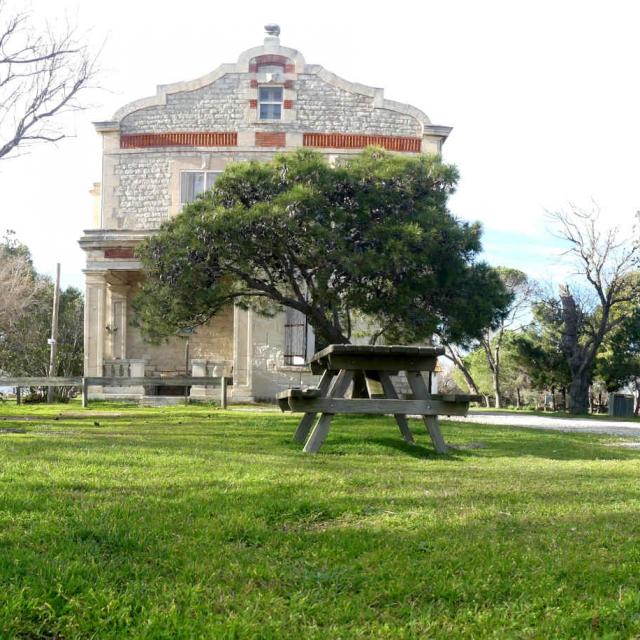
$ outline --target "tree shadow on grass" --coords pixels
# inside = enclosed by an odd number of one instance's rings
[[[640,460],[640,450],[615,446],[623,438],[593,434],[582,434],[466,424],[442,421],[442,430],[447,443],[461,447],[443,455],[436,453],[422,423],[412,420],[410,425],[418,443],[412,446],[403,441],[392,418],[386,417],[339,416],[333,422],[327,439],[319,453],[312,457],[302,453],[302,445],[293,441],[297,418],[275,416],[259,416],[248,420],[228,422],[221,416],[210,423],[167,424],[157,419],[139,424],[112,424],[100,420],[102,426],[53,424],[42,425],[41,433],[37,428],[27,428],[25,433],[4,433],[0,442],[24,443],[35,450],[46,446],[45,457],[70,454],[79,447],[95,449],[117,446],[122,451],[135,448],[146,452],[194,454],[197,459],[210,453],[228,452],[256,456],[282,457],[287,462],[293,454],[318,459],[334,459],[347,455],[362,459],[368,456],[390,456],[456,462],[472,458],[503,457],[534,457],[555,460]],[[62,436],[53,441],[48,435]],[[24,424],[14,426],[21,431]]]

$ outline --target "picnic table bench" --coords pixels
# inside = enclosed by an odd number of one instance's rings
[[[458,394],[431,394],[423,376],[423,372],[434,372],[438,356],[445,352],[440,347],[377,346],[334,344],[315,354],[310,362],[312,372],[321,376],[318,387],[305,389],[297,388],[288,389],[278,394],[278,402],[282,411],[300,412],[304,413],[293,438],[304,445],[304,452],[317,453],[327,436],[332,419],[336,413],[393,414],[404,440],[409,443],[415,443],[408,424],[407,414],[421,415],[437,453],[447,453],[447,448],[438,424],[438,415],[466,415],[470,402],[480,400],[478,396]],[[369,398],[345,398],[357,372],[364,372]],[[391,378],[403,371],[413,394],[411,398],[400,399]],[[383,392],[381,396],[375,393],[373,382],[380,383]]]

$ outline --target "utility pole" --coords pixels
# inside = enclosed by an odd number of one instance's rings
[[[57,263],[56,272],[56,282],[54,291],[52,320],[51,337],[48,341],[50,345],[49,377],[55,376],[56,366],[57,340],[58,334],[59,304],[60,272],[60,263]],[[49,385],[47,392],[47,403],[52,403],[54,398],[54,387]]]

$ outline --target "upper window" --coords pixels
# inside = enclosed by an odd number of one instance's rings
[[[283,98],[283,87],[262,86],[258,88],[259,116],[259,120],[280,120],[282,116]]]
[[[195,200],[198,195],[212,188],[220,172],[206,171],[182,171],[181,175],[180,204],[186,204]]]

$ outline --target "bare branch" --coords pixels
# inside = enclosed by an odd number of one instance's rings
[[[67,137],[63,125],[63,114],[83,109],[80,99],[91,86],[98,73],[96,55],[91,52],[78,33],[68,24],[63,31],[56,32],[48,26],[39,31],[32,15],[25,13],[9,15],[5,3],[0,2],[0,159],[6,158],[20,147],[24,148],[39,142],[52,143]]]

